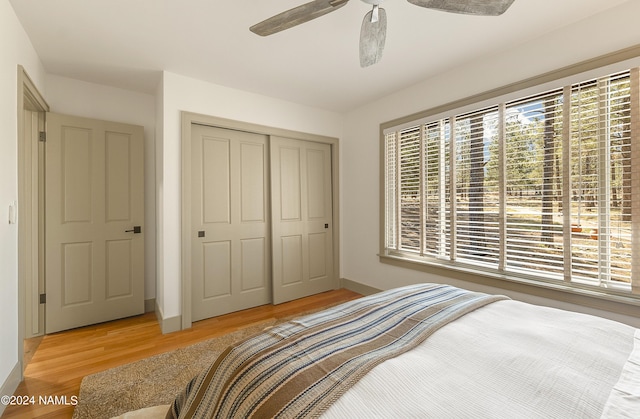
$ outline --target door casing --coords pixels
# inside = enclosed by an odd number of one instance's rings
[[[23,67],[18,65],[17,72],[18,88],[17,100],[18,144],[18,266],[18,359],[21,379],[23,378],[24,364],[23,342],[25,338],[44,334],[44,316],[42,305],[38,303],[43,281],[40,271],[44,256],[40,248],[43,227],[41,220],[43,211],[41,207],[42,201],[38,199],[28,199],[26,197],[41,196],[42,169],[41,165],[42,159],[41,147],[32,147],[34,143],[28,144],[34,138],[25,129],[25,110],[36,114],[38,130],[44,130],[44,114],[49,111],[49,106]],[[33,275],[37,275],[40,286],[34,287],[32,283]],[[32,320],[27,325],[27,316]]]
[[[189,206],[192,199],[190,162],[191,158],[191,130],[192,124],[206,125],[220,128],[238,130],[258,134],[325,143],[331,145],[333,216],[333,251],[334,289],[339,288],[340,255],[339,239],[340,235],[339,202],[339,160],[338,145],[340,141],[336,138],[294,131],[277,128],[189,112],[181,113],[182,194],[181,244],[182,254],[181,280],[182,290],[181,319],[182,330],[192,327],[192,310],[191,297],[192,293],[191,274],[191,212]],[[162,328],[164,332],[174,331]]]

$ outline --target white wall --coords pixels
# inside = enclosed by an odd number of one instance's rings
[[[157,176],[159,204],[159,234],[163,237],[158,242],[158,279],[163,282],[158,287],[162,294],[160,308],[165,319],[179,316],[181,312],[181,272],[180,249],[181,237],[180,233],[181,219],[181,143],[180,139],[181,119],[180,111],[186,111],[267,126],[339,138],[343,136],[344,117],[339,114],[208,83],[171,73],[164,72],[161,92],[163,96],[162,105],[157,107],[162,114],[157,117],[163,120],[162,156],[157,158],[163,172]]]
[[[18,348],[22,346],[18,339],[18,281],[17,224],[8,224],[8,210],[9,204],[18,200],[17,179],[17,81],[18,65],[22,65],[41,92],[45,90],[45,72],[31,43],[19,22],[8,0],[0,0],[0,146],[1,150],[0,155],[0,318],[2,322],[0,329],[0,386],[4,390],[14,390],[10,387],[18,384],[10,381],[12,371],[16,371],[18,360]],[[0,405],[0,415],[5,407]]]
[[[46,78],[47,91],[46,98],[52,112],[137,125],[144,127],[145,139],[144,175],[145,179],[145,222],[143,226],[143,230],[145,237],[145,299],[151,299],[156,297],[156,219],[155,176],[155,97],[151,95],[95,84],[49,74]]]
[[[377,256],[379,249],[379,185],[380,180],[379,161],[379,127],[382,123],[506,85],[621,49],[640,44],[640,32],[637,28],[640,14],[640,1],[631,1],[609,11],[531,41],[516,48],[491,57],[487,57],[458,69],[438,76],[349,113],[345,129],[345,139],[342,144],[342,158],[345,163],[342,173],[343,214],[342,221],[342,268],[344,277],[378,289],[386,289],[406,284],[431,281],[474,287],[470,283],[461,284],[445,278],[381,264]],[[570,309],[580,310],[582,308],[565,306]],[[555,302],[544,300],[549,306]],[[526,295],[513,297],[527,299]],[[485,290],[491,292],[500,292],[500,290]],[[357,165],[347,164],[357,161]]]

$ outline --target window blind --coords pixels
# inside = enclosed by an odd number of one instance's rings
[[[452,262],[539,280],[543,283],[563,281],[569,284],[640,292],[640,266],[631,257],[640,253],[640,168],[634,168],[640,161],[640,85],[638,68],[543,92],[472,111],[409,125],[397,131],[384,131],[385,245],[387,251],[433,259],[448,259]]]
[[[505,127],[506,167],[506,253],[506,269],[516,272],[543,272],[555,278],[562,278],[564,273],[563,262],[562,173],[561,155],[562,146],[563,90],[556,90],[542,94],[506,103]]]
[[[420,126],[399,132],[399,175],[400,179],[399,198],[400,206],[399,210],[400,224],[400,249],[413,252],[420,252],[421,223],[421,185],[422,171],[421,148],[421,135]]]
[[[498,112],[496,108],[490,108],[463,115],[456,116],[455,138],[456,144],[456,218],[456,247],[457,259],[479,262],[496,268],[499,261],[499,223],[498,178],[489,169],[496,166],[498,158],[491,145],[496,142]]]
[[[571,89],[571,197],[572,233],[571,251],[573,255],[571,267],[573,280],[605,286],[615,283],[629,283],[631,278],[631,240],[632,222],[631,199],[631,126],[630,71],[573,85]]]
[[[385,135],[385,146],[384,150],[385,156],[385,172],[384,176],[385,182],[385,245],[386,249],[398,249],[397,241],[398,235],[397,195],[398,191],[397,170],[398,164],[397,151],[398,143],[395,133],[390,133]]]
[[[422,210],[424,231],[422,254],[429,255],[439,258],[449,258],[451,242],[451,216],[450,206],[446,203],[450,202],[450,173],[449,169],[450,149],[450,123],[446,120],[442,120],[435,123],[423,125],[423,165],[424,169],[423,186],[423,200],[424,204]]]

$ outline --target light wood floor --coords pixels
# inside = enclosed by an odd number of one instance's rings
[[[25,349],[31,359],[25,370],[25,378],[16,391],[15,396],[35,396],[35,404],[28,406],[7,406],[2,418],[70,418],[73,413],[73,406],[43,405],[38,404],[39,396],[66,396],[69,402],[78,395],[81,381],[84,376],[92,374],[161,353],[170,351],[230,332],[261,321],[289,316],[361,297],[356,293],[343,289],[324,293],[275,306],[266,305],[194,323],[191,329],[163,335],[153,313],[49,335],[41,338],[36,350],[32,349],[38,342],[26,342]]]

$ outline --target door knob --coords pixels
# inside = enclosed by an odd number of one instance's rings
[[[141,233],[141,226],[134,226],[133,229],[129,230],[125,230],[125,232],[134,232],[132,233],[137,234]]]

